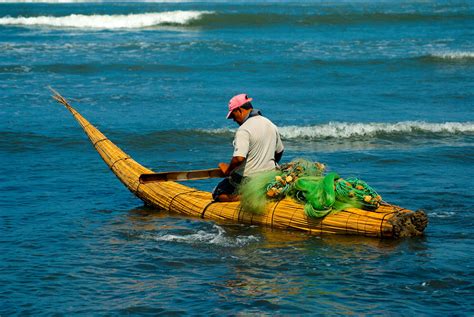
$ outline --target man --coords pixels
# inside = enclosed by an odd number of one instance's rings
[[[244,178],[259,172],[275,169],[283,154],[284,148],[277,127],[268,119],[262,116],[260,111],[253,108],[251,103],[252,99],[245,94],[240,94],[235,96],[229,101],[227,119],[232,119],[240,126],[236,132],[233,144],[234,148],[233,156],[229,164],[224,163],[220,163],[219,167],[223,172],[226,178],[217,185],[213,192],[213,200],[225,202],[240,200],[237,192],[237,188]]]

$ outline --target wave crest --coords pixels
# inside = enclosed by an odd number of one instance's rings
[[[457,122],[431,123],[420,121],[405,121],[393,123],[378,123],[374,122],[370,123],[331,122],[324,124],[309,126],[279,126],[280,135],[285,139],[307,139],[330,138],[347,138],[374,137],[380,135],[397,135],[436,134],[449,134],[447,135],[459,134],[474,133],[474,122]],[[201,130],[200,131],[219,135],[234,132],[234,129],[221,129]]]
[[[474,60],[474,52],[464,51],[455,51],[453,52],[443,52],[431,54],[430,57],[437,59],[450,60]]]
[[[469,133],[474,132],[474,123],[470,122],[463,123],[457,122],[435,123],[431,123],[415,121],[407,121],[395,123],[359,123],[331,122],[327,124],[312,126],[285,126],[280,128],[280,132],[284,138],[292,139],[299,138],[350,138],[357,137],[374,136],[382,134],[402,134],[431,133],[435,134],[444,133],[450,134],[463,133]]]
[[[58,27],[91,28],[111,29],[124,28],[142,28],[166,24],[194,27],[211,28],[250,26],[256,26],[260,27],[285,24],[286,25],[312,26],[327,25],[346,25],[366,23],[395,23],[423,21],[446,21],[447,19],[464,20],[472,19],[472,13],[466,12],[423,13],[403,12],[398,13],[384,12],[373,12],[363,13],[350,10],[337,13],[300,14],[296,13],[263,12],[257,13],[243,12],[185,11],[173,11],[157,13],[150,13],[123,15],[72,15],[61,17],[44,16],[34,17],[8,17],[0,18],[0,25],[38,25]],[[50,2],[54,3],[71,2],[82,2],[88,0],[33,0],[37,2]],[[166,2],[174,0],[144,0],[140,2]]]
[[[202,15],[213,13],[206,11],[167,11],[169,12],[148,13],[140,14],[118,15],[87,15],[75,14],[59,17],[48,16],[28,17],[8,17],[0,18],[0,25],[33,26],[44,26],[64,28],[78,28],[101,29],[129,29],[144,28],[162,25],[185,25],[194,20],[199,19]]]

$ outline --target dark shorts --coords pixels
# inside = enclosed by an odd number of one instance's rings
[[[217,184],[212,193],[212,196],[215,201],[218,201],[218,196],[222,194],[234,195],[238,194],[238,187],[244,178],[241,176],[236,174],[229,177],[227,177]]]

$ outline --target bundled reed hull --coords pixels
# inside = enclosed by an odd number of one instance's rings
[[[185,186],[175,182],[160,182],[140,183],[139,178],[141,174],[154,172],[135,161],[107,138],[72,107],[57,93],[54,98],[65,105],[82,127],[92,143],[105,162],[124,185],[133,193],[148,205],[180,214],[209,219],[261,225],[272,228],[298,230],[313,234],[339,234],[360,235],[373,237],[394,238],[422,235],[428,221],[426,215],[423,211],[413,211],[391,205],[383,205],[373,211],[368,211],[356,208],[351,208],[333,213],[321,219],[311,219],[306,216],[302,205],[290,199],[286,199],[268,204],[265,214],[258,215],[243,211],[239,202],[214,202],[210,193]]]

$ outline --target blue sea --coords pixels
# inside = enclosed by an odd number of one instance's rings
[[[116,2],[60,1],[0,1],[0,256],[0,316],[231,315],[293,315],[474,316],[474,172],[474,2],[466,0],[304,1],[174,1]],[[146,207],[124,187],[103,162],[69,112],[52,99],[48,85],[59,91],[92,123],[138,162],[157,171],[187,170],[216,167],[220,161],[230,161],[235,123],[225,119],[229,98],[243,92],[254,98],[253,104],[278,125],[286,148],[283,162],[301,157],[322,162],[343,177],[359,177],[375,188],[385,201],[414,210],[423,209],[430,219],[424,236],[396,241],[347,236],[311,236],[298,232],[270,230],[259,227],[189,218]],[[189,181],[187,185],[210,191],[218,180]]]

